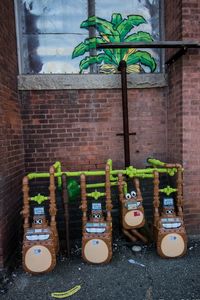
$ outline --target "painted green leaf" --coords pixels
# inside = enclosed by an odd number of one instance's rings
[[[111,19],[111,23],[113,24],[113,28],[116,29],[116,28],[122,21],[122,15],[119,13],[113,13]]]
[[[88,38],[83,41],[85,42],[82,42],[74,48],[74,50],[72,54],[72,58],[74,58],[80,56],[84,54],[92,49],[95,49],[96,48],[96,44],[104,43],[104,42],[101,38],[97,38],[96,37],[92,38]]]
[[[115,38],[115,35],[119,36],[118,32],[115,30],[114,29],[112,23],[104,19],[95,16],[91,16],[93,17],[90,17],[85,21],[82,22],[80,26],[81,28],[85,28],[88,29],[90,25],[91,26],[95,26],[96,28],[99,32],[101,36],[105,35],[110,36],[110,41],[113,42],[115,41],[114,36]]]
[[[92,56],[88,57],[88,55],[85,59],[81,60],[80,65],[79,63],[80,69],[80,73],[84,72],[83,71],[83,70],[88,69],[90,65],[95,64],[95,63],[100,64],[104,61],[106,63],[113,63],[111,62],[110,62],[109,58],[104,54],[100,54],[96,56]]]
[[[146,21],[142,16],[138,15],[129,15],[125,20],[120,13],[113,13],[111,17],[111,22],[101,18],[94,16],[90,17],[86,20],[82,22],[81,27],[88,30],[90,26],[94,26],[97,30],[100,35],[97,37],[86,39],[83,42],[76,46],[72,54],[72,58],[75,58],[79,56],[83,55],[91,49],[95,49],[97,44],[112,42],[137,42],[141,41],[145,42],[149,42],[154,41],[152,37],[149,33],[141,31],[131,34],[127,36],[130,31],[136,26],[146,23]],[[154,72],[156,68],[156,64],[155,60],[148,52],[135,49],[131,48],[132,49],[104,49],[100,50],[100,54],[88,57],[81,60],[80,65],[80,74],[84,70],[89,68],[90,65],[95,64],[100,64],[100,72],[107,73],[113,73],[117,72],[117,68],[120,61],[123,59],[127,62],[127,72],[145,72],[144,65],[150,68],[151,72]]]
[[[151,72],[154,72],[156,68],[156,64],[155,60],[148,52],[144,51],[136,51],[136,52],[130,55],[127,60],[127,65],[130,65],[140,63],[150,68]]]
[[[117,31],[118,31],[120,36],[121,42],[123,42],[125,37],[131,30],[134,26],[139,26],[141,24],[146,23],[146,21],[142,16],[138,15],[129,15],[128,18],[123,20],[117,27]]]
[[[124,42],[149,42],[153,41],[153,39],[151,35],[149,33],[141,31],[137,31],[139,32],[132,34],[128,36],[124,39]],[[122,60],[124,56],[127,53],[128,49],[126,48],[127,49],[122,49]]]
[[[124,42],[149,42],[153,41],[153,40],[152,36],[148,33],[143,31],[139,31],[136,33],[132,34],[128,36],[124,39]]]
[[[119,63],[117,59],[116,58],[116,53],[114,52],[117,52],[109,49],[105,49],[103,50],[104,52],[108,57],[112,63],[113,64],[118,66]]]

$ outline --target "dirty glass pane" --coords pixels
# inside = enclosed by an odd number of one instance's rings
[[[23,30],[24,33],[30,33],[34,34],[41,33],[78,33],[82,34],[82,30],[80,28],[80,24],[83,20],[87,18],[87,0],[23,0],[23,7],[25,22]]]
[[[28,64],[25,69],[30,70],[26,73],[55,73],[59,74],[72,73],[79,73],[79,67],[80,57],[72,62],[72,52],[75,44],[82,41],[83,36],[72,34],[74,35],[58,34],[60,35],[55,34],[47,35],[49,34],[37,35],[30,34],[23,37],[25,45],[27,44],[28,51],[26,52],[24,50],[24,59]],[[28,53],[28,58],[25,54]]]
[[[38,73],[79,73],[79,58],[72,61],[71,55],[75,45],[88,36],[88,33],[80,29],[80,23],[87,18],[87,0],[31,0],[23,0],[22,6],[21,19],[23,24],[22,29],[22,39],[24,68],[23,72],[31,74]]]

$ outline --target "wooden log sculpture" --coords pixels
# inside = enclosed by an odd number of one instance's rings
[[[176,205],[174,205],[174,198],[167,198],[167,197],[163,199],[163,207],[161,212],[160,205],[160,201],[159,178],[159,173],[155,171],[154,174],[154,199],[153,203],[154,209],[154,235],[156,242],[157,248],[157,252],[161,257],[166,258],[171,258],[183,256],[187,250],[187,238],[183,218],[183,213],[182,206],[183,204],[182,187],[183,182],[182,177],[182,168],[178,166],[177,175],[177,186],[176,201]]]
[[[111,214],[112,206],[111,196],[110,179],[110,169],[109,165],[106,165],[106,181],[105,185],[106,193],[106,219],[104,218],[103,213],[101,207],[101,203],[92,203],[92,209],[91,214],[89,220],[88,219],[87,211],[88,211],[87,199],[86,186],[86,178],[84,174],[81,175],[81,200],[82,198],[81,208],[83,213],[82,218],[82,256],[85,261],[91,263],[96,264],[107,263],[111,260],[112,256],[112,218]]]
[[[49,187],[50,195],[48,198],[50,201],[50,207],[49,211],[50,217],[50,226],[49,226],[45,216],[44,207],[39,206],[39,207],[34,208],[34,213],[32,225],[30,225],[30,212],[29,181],[27,176],[23,178],[23,200],[24,204],[22,212],[24,219],[24,233],[22,255],[23,263],[23,267],[25,271],[33,274],[37,274],[51,271],[55,267],[56,263],[56,255],[58,251],[59,247],[58,235],[56,225],[56,219],[55,221],[56,214],[55,189],[54,169],[52,166],[50,169],[50,185]]]
[[[148,239],[140,233],[137,229],[143,227],[145,223],[144,209],[142,204],[143,200],[141,193],[140,188],[139,180],[135,177],[133,181],[135,186],[136,192],[134,191],[125,195],[123,190],[125,182],[124,182],[122,174],[118,174],[118,182],[119,196],[120,204],[121,218],[122,230],[125,235],[133,242],[137,241],[137,239],[139,239],[146,243],[148,242]]]

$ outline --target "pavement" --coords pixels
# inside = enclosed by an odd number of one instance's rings
[[[31,275],[24,272],[20,265],[9,277],[4,275],[0,285],[0,300],[40,300],[53,299],[50,293],[58,291],[62,292],[70,289],[77,285],[82,286],[78,292],[66,299],[75,300],[109,300],[114,299],[127,300],[131,299],[144,300],[200,300],[200,239],[190,239],[187,253],[183,258],[169,259],[164,259],[158,256],[154,244],[143,246],[140,254],[135,254],[132,250],[132,244],[128,243],[122,238],[119,238],[113,242],[113,257],[111,262],[106,265],[91,265],[83,262],[81,255],[80,242],[75,243],[70,259],[63,256],[58,257],[56,268],[50,273],[39,275]]]

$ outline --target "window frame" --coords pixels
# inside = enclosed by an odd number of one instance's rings
[[[108,88],[112,89],[117,88],[117,84],[119,75],[117,74],[110,74],[108,75],[95,73],[90,69],[92,73],[86,74],[74,74],[70,73],[64,74],[23,74],[24,64],[23,54],[21,40],[22,42],[22,32],[21,27],[19,21],[21,18],[21,14],[18,8],[18,0],[14,0],[17,43],[18,65],[18,69],[19,73],[18,78],[18,88],[21,90],[40,89],[38,90],[49,89],[92,89],[92,82],[99,81],[99,89]],[[160,72],[156,73],[135,74],[133,73],[128,75],[128,78],[130,78],[130,83],[128,88],[142,88],[163,87],[167,85],[167,77],[165,73],[165,50],[161,48],[161,55]],[[165,36],[164,23],[165,25],[164,16],[164,0],[160,0],[160,8],[159,13],[160,23],[159,21],[160,37],[163,41]],[[80,84],[75,83],[73,86],[72,82],[72,78],[77,78]],[[89,10],[89,5],[88,7],[88,14],[94,12],[94,7],[90,7],[90,13]],[[95,0],[86,0],[94,5]],[[55,84],[58,79],[59,83]],[[52,88],[50,87],[52,84]]]

